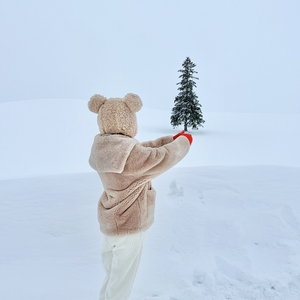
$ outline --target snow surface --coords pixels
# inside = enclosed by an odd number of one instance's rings
[[[204,113],[205,128],[193,131],[194,141],[189,153],[179,165],[154,180],[153,184],[157,191],[157,201],[154,225],[148,230],[142,260],[130,300],[179,300],[300,299],[300,161],[299,156],[300,144],[297,138],[300,127],[299,115],[238,114]],[[1,137],[0,160],[0,235],[1,239],[0,258],[0,299],[10,300],[97,299],[103,276],[100,254],[101,235],[96,218],[96,207],[102,188],[98,175],[88,167],[87,161],[94,135],[98,132],[95,114],[88,112],[85,100],[40,100],[0,104],[0,133]],[[169,112],[144,108],[138,113],[139,129],[138,139],[142,141],[177,132],[169,126]]]

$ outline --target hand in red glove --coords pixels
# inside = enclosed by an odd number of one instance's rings
[[[192,135],[188,133],[181,134],[184,136],[187,138],[188,138],[190,145],[192,144],[193,140]]]
[[[176,135],[174,136],[173,137],[174,140],[180,136],[186,136],[184,137],[188,138],[190,145],[192,144],[193,140],[192,135],[188,133],[185,133],[184,129],[183,131],[182,131]]]
[[[173,140],[174,140],[179,137],[179,136],[184,134],[186,132],[183,130],[180,132],[174,136],[173,135]]]

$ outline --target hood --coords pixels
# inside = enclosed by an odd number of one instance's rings
[[[105,173],[109,172],[116,173],[122,173],[125,167],[127,159],[131,152],[133,148],[138,142],[137,140],[124,135],[115,134],[111,135],[100,135],[100,134],[95,137],[94,143],[92,149],[93,155],[95,158],[97,166],[97,171],[100,173]]]

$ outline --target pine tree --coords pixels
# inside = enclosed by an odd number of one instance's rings
[[[198,97],[193,90],[194,87],[197,87],[194,79],[200,79],[192,75],[199,72],[194,71],[195,65],[188,56],[182,64],[183,68],[177,72],[183,73],[178,77],[182,80],[176,85],[180,85],[178,88],[179,92],[174,101],[174,106],[172,110],[171,121],[171,126],[176,127],[179,125],[184,124],[184,130],[187,131],[189,126],[193,129],[198,129],[198,125],[202,127],[204,122],[202,113],[201,108],[202,107],[198,100]]]

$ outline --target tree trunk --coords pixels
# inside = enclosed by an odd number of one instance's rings
[[[187,131],[188,130],[187,126],[187,122],[185,122],[184,127],[184,131]]]

